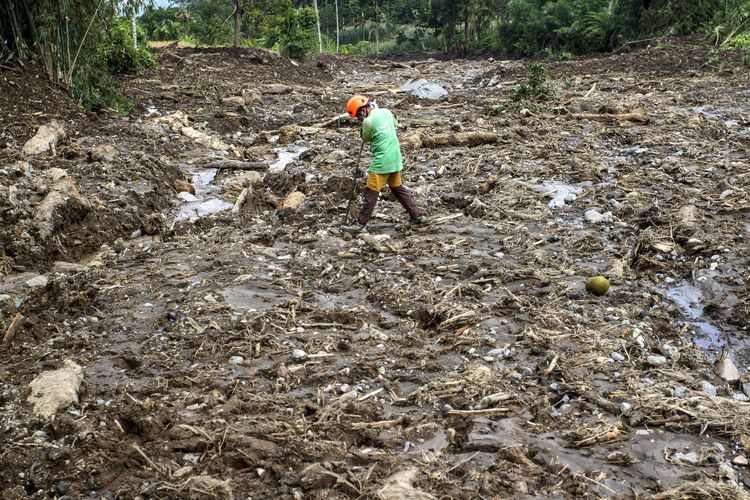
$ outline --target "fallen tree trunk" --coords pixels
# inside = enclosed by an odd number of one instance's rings
[[[476,132],[462,132],[451,134],[441,134],[431,135],[423,133],[417,133],[409,135],[402,141],[402,145],[408,149],[433,148],[450,146],[469,147],[473,147],[486,144],[493,144],[499,142],[499,136],[493,132],[478,131]]]
[[[204,168],[213,168],[223,170],[268,170],[271,165],[267,162],[251,162],[235,160],[227,160],[217,163],[204,164],[200,166]]]
[[[55,147],[60,141],[66,137],[66,132],[62,124],[53,119],[49,124],[41,126],[35,135],[25,143],[22,149],[23,154],[28,155],[37,155],[53,151]]]
[[[628,113],[624,114],[574,114],[573,117],[580,120],[585,119],[595,121],[600,121],[610,123],[617,123],[628,122],[644,124],[648,124],[651,120],[651,118],[645,115],[636,113]]]
[[[344,113],[339,115],[338,115],[320,123],[312,125],[311,127],[316,128],[325,128],[337,124],[344,119],[349,119],[348,113]]]

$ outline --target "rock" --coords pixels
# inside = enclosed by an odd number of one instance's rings
[[[303,193],[298,191],[294,191],[287,196],[278,206],[278,210],[284,212],[293,212],[297,210],[301,204],[305,201],[306,197]]]
[[[515,353],[515,349],[511,348],[496,348],[486,352],[487,356],[489,356],[499,360],[509,358]]]
[[[25,282],[25,285],[30,288],[34,288],[45,287],[48,283],[48,279],[45,275],[40,275],[33,278],[29,279]]]
[[[685,453],[679,452],[674,454],[673,458],[677,461],[684,464],[697,465],[701,464],[700,456],[697,452],[691,451],[692,452]]]
[[[671,360],[675,361],[679,360],[680,356],[680,351],[674,346],[670,344],[666,343],[660,347],[661,352]]]
[[[177,198],[178,198],[186,202],[190,203],[198,201],[198,198],[194,195],[186,191],[182,191],[177,194]]]
[[[93,148],[90,152],[90,157],[92,161],[98,161],[106,163],[109,163],[114,161],[118,154],[116,149],[110,145],[101,145]]]
[[[719,197],[720,200],[723,200],[732,195],[735,192],[731,189],[723,190]]]
[[[402,85],[400,89],[410,92],[411,95],[424,99],[437,100],[448,94],[447,90],[438,84],[430,82],[424,79],[419,79],[417,80],[408,82]]]
[[[26,155],[36,155],[49,152],[51,146],[54,147],[67,135],[62,124],[55,120],[53,120],[48,124],[40,127],[35,135],[25,143],[22,149],[22,153]]]
[[[66,494],[69,489],[69,483],[66,482],[61,480],[56,484],[56,488],[57,492],[63,495]]]
[[[737,478],[736,473],[732,467],[728,463],[724,463],[719,466],[718,475],[722,478],[732,482],[736,482]]]
[[[715,367],[715,371],[720,378],[725,381],[730,382],[734,382],[740,379],[740,374],[738,370],[734,364],[729,357],[725,357],[719,361]]]
[[[436,497],[413,486],[418,474],[418,468],[412,467],[397,472],[385,479],[383,486],[378,493],[378,498],[385,500],[434,500]]]
[[[701,384],[701,388],[703,392],[711,396],[716,396],[717,394],[717,390],[715,386],[714,386],[710,383],[706,381],[702,381]]]
[[[179,192],[186,192],[195,195],[196,193],[195,186],[189,182],[182,180],[175,180],[174,185],[175,189]]]
[[[736,400],[737,401],[745,401],[745,402],[750,400],[750,398],[746,395],[743,393],[739,393],[739,392],[733,394],[732,399]]]
[[[668,361],[666,357],[662,356],[653,355],[649,355],[646,360],[649,365],[656,367],[663,366],[667,365]]]
[[[65,360],[61,369],[50,371],[46,371],[38,375],[29,385],[31,394],[26,401],[34,405],[33,414],[52,421],[58,411],[78,402],[78,395],[83,377],[83,368],[71,360]]]
[[[697,249],[703,246],[704,244],[703,240],[696,238],[691,238],[687,240],[686,245],[687,248],[693,250]]]
[[[613,216],[611,212],[606,212],[603,214],[594,209],[589,209],[584,213],[584,217],[586,221],[592,224],[609,223],[613,221]]]
[[[244,97],[240,96],[232,96],[228,97],[225,97],[220,100],[224,104],[236,106],[243,106],[247,104],[247,103]]]
[[[613,352],[610,356],[614,361],[619,362],[623,362],[627,359],[623,355],[617,352]]]
[[[304,359],[308,356],[306,352],[304,350],[300,349],[297,349],[293,350],[291,355],[293,359],[300,360]]]
[[[738,455],[731,461],[736,465],[743,466],[747,466],[748,464],[748,459],[743,455]]]
[[[229,363],[233,365],[242,365],[244,362],[244,358],[241,356],[233,356],[229,358]]]
[[[681,398],[685,397],[687,393],[687,387],[683,386],[676,386],[673,391],[674,397]]]

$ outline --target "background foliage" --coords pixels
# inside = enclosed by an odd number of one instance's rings
[[[540,56],[568,57],[593,52],[626,50],[635,41],[647,42],[657,37],[702,33],[718,50],[744,50],[750,64],[750,0],[317,0],[323,50],[351,54],[378,54],[388,52],[449,51],[459,55],[490,53],[505,56]],[[312,0],[173,0],[168,8],[154,8],[151,0],[3,0],[0,4],[0,54],[40,60],[51,79],[74,90],[89,107],[125,106],[114,91],[113,78],[119,73],[154,65],[153,59],[143,45],[136,49],[129,19],[139,12],[140,40],[182,40],[201,45],[229,45],[233,40],[235,21],[239,27],[243,45],[271,48],[292,58],[302,58],[310,51],[320,50],[316,34],[316,17]]]

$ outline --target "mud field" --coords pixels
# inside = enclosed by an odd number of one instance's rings
[[[321,57],[300,65],[262,52],[160,48],[160,69],[122,82],[135,107],[130,116],[86,114],[31,66],[4,65],[0,72],[0,408],[0,488],[3,498],[506,498],[511,497],[750,498],[750,401],[748,311],[750,271],[750,77],[745,69],[710,62],[708,50],[677,41],[624,54],[548,64],[557,95],[539,111],[526,109],[491,115],[528,76],[526,61],[413,59],[373,60]],[[383,193],[367,235],[350,236],[340,230],[359,151],[358,126],[336,118],[353,92],[364,92],[398,115],[405,161],[404,179],[430,224],[411,229],[400,206]],[[28,139],[54,119],[59,126],[55,145],[35,155],[21,152]],[[401,86],[419,78],[443,88],[444,96],[417,97]],[[613,286],[600,298],[587,293],[583,281],[596,274],[608,276]]]

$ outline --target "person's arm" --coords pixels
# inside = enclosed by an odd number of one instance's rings
[[[361,137],[362,141],[367,143],[371,142],[372,138],[372,119],[368,117],[363,122],[361,130]]]

